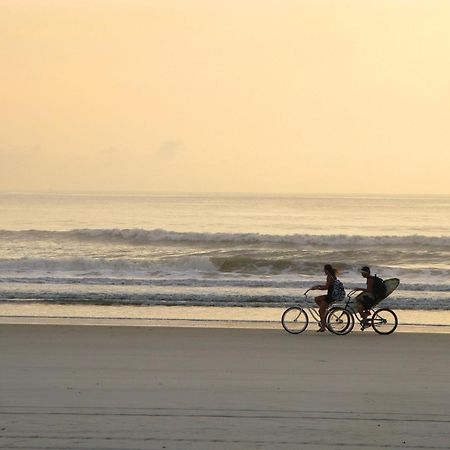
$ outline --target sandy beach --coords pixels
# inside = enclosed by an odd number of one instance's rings
[[[85,305],[71,305],[3,302],[0,313],[0,324],[93,325],[99,326],[188,327],[236,328],[281,329],[280,318],[286,308],[260,307],[256,308],[240,307],[162,306],[139,306],[121,305],[117,306]],[[399,322],[396,332],[413,332],[450,333],[450,311],[442,310],[396,310]],[[311,322],[308,329],[315,328],[314,322],[310,316]],[[360,328],[355,327],[354,332]]]
[[[450,390],[448,386],[450,334],[396,333],[390,336],[357,333],[344,337],[306,333],[300,336],[292,336],[279,330],[259,329],[24,325],[1,324],[0,328],[1,368],[1,429],[0,448],[47,449],[278,449],[448,449],[450,440]]]
[[[273,0],[249,1],[177,0],[0,0],[0,118],[0,449],[45,450],[450,450],[450,135],[449,131],[450,1]],[[369,323],[357,312],[361,305],[372,310]],[[324,318],[324,308],[339,308]]]

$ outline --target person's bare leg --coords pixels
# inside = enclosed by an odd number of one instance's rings
[[[315,301],[319,308],[320,323],[320,327],[318,331],[324,331],[325,329],[325,321],[326,313],[328,306],[326,302],[325,301],[325,296],[323,295],[315,298]]]
[[[328,303],[324,300],[322,300],[322,301],[319,308],[319,314],[321,321],[320,330],[321,330],[325,331],[326,325],[326,315],[328,308]]]

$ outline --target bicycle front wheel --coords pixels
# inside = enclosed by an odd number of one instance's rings
[[[387,335],[393,333],[397,327],[398,323],[398,319],[395,313],[391,310],[387,308],[383,308],[375,311],[372,317],[372,327],[377,334]]]
[[[353,330],[354,324],[354,318],[352,313],[341,307],[332,307],[328,312],[326,318],[326,325],[329,331],[335,334],[339,335],[343,335],[347,334]]]
[[[284,329],[288,332],[292,334],[299,334],[303,332],[307,328],[309,321],[308,316],[304,309],[300,307],[289,307],[283,314],[281,320],[282,325]]]

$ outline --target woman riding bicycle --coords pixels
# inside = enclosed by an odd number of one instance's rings
[[[329,263],[324,266],[324,271],[326,275],[326,283],[323,285],[315,285],[310,289],[324,290],[328,291],[326,295],[322,295],[315,297],[315,301],[319,307],[320,323],[320,327],[316,332],[324,332],[326,328],[326,317],[327,311],[330,305],[335,301],[332,297],[333,288],[336,280],[337,280],[336,271]]]

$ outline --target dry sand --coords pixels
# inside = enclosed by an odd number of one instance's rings
[[[449,449],[450,437],[449,334],[397,333],[390,336],[356,333],[344,337],[313,333],[293,336],[279,330],[193,328],[18,325],[2,324],[0,328],[0,421],[0,448],[42,449],[163,449],[215,450],[257,449]]]

